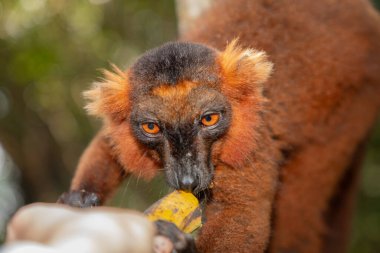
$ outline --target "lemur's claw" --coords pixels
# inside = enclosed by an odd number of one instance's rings
[[[163,236],[167,238],[172,242],[173,246],[173,252],[180,253],[197,253],[196,249],[194,239],[190,234],[187,234],[183,232],[174,224],[170,222],[162,220],[156,220],[155,223],[157,230],[157,236]]]
[[[95,193],[91,192],[88,192],[84,190],[73,190],[75,191],[71,191],[63,193],[59,198],[57,202],[58,203],[66,204],[71,206],[74,207],[83,208],[99,206],[101,203],[99,196]]]

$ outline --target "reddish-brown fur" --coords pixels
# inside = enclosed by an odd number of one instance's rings
[[[191,111],[191,109],[187,103],[186,97],[188,96],[190,91],[194,88],[198,86],[198,84],[189,81],[185,81],[181,83],[174,86],[169,86],[164,84],[153,89],[152,92],[155,95],[162,98],[165,104],[169,105],[169,108],[166,109],[163,117],[169,121],[175,118],[181,117],[181,115],[184,115],[184,111]],[[181,108],[181,110],[176,110],[176,108]]]
[[[155,95],[169,100],[176,99],[180,102],[186,97],[193,88],[197,86],[197,84],[192,82],[186,81],[183,82],[174,86],[162,85],[153,89],[152,92]]]
[[[380,103],[380,19],[368,2],[363,0],[323,0],[319,1],[303,0],[290,1],[280,0],[240,0],[228,1],[220,0],[200,18],[197,30],[188,33],[181,39],[200,42],[223,50],[227,42],[239,36],[241,45],[265,50],[276,68],[268,83],[263,83],[269,75],[271,66],[261,52],[241,50],[234,41],[218,57],[217,62],[220,66],[221,90],[230,101],[233,113],[232,124],[228,132],[215,146],[213,152],[213,161],[216,166],[212,200],[207,207],[207,221],[202,230],[197,244],[201,252],[306,252],[343,252],[347,241],[348,215],[336,222],[331,219],[339,214],[348,214],[352,204],[357,163],[355,157],[361,154],[359,147],[364,141],[376,117]],[[115,69],[116,74],[105,72],[106,79],[86,94],[94,101],[87,106],[90,112],[105,119],[105,125],[83,156],[72,185],[73,190],[87,189],[99,194],[103,201],[120,181],[125,173],[134,173],[141,176],[152,177],[161,165],[155,153],[142,146],[133,138],[129,124],[124,120],[130,112],[128,74]],[[169,91],[167,87],[157,92],[165,96]],[[336,234],[342,234],[336,242],[331,243]],[[184,96],[186,88],[179,91]]]
[[[99,194],[102,202],[120,182],[124,176],[130,173],[148,179],[154,176],[161,165],[156,152],[138,143],[133,135],[127,118],[131,109],[130,101],[130,85],[128,81],[129,72],[123,72],[114,66],[114,72],[104,71],[105,78],[100,82],[95,83],[93,88],[85,92],[85,97],[91,101],[86,107],[89,113],[104,118],[104,125],[102,131],[96,136],[83,155],[72,183],[71,190],[84,190]],[[218,88],[229,98],[234,113],[230,129],[224,138],[218,141],[215,145],[213,156],[214,165],[217,166],[222,163],[234,167],[243,167],[252,159],[254,151],[258,149],[259,144],[256,143],[259,138],[261,130],[257,132],[253,129],[261,129],[262,123],[257,112],[262,111],[262,105],[266,101],[262,96],[262,83],[266,81],[272,70],[272,64],[268,62],[265,53],[248,49],[243,49],[237,46],[236,40],[227,46],[223,52],[219,53],[217,63],[220,67],[221,83]],[[184,81],[174,86],[163,84],[155,88],[151,91],[153,95],[161,97],[167,106],[162,114],[163,120],[169,121],[182,116],[185,112],[194,113],[187,103],[186,99],[190,91],[200,85],[194,82]],[[178,106],[182,110],[177,110]]]
[[[218,1],[198,21],[197,29],[185,35],[182,39],[204,43],[220,49],[229,41],[238,36],[242,45],[266,50],[275,67],[273,75],[265,85],[265,93],[269,101],[264,111],[264,135],[259,135],[256,143],[267,143],[254,149],[266,159],[253,159],[245,169],[218,168],[215,180],[216,186],[214,200],[208,208],[208,221],[203,230],[198,244],[202,252],[263,252],[269,242],[271,252],[344,252],[347,243],[347,225],[335,226],[330,217],[336,217],[336,212],[345,213],[340,208],[332,203],[333,199],[345,199],[345,193],[354,198],[350,185],[346,185],[347,191],[339,188],[343,179],[352,167],[352,158],[357,152],[358,145],[364,141],[376,117],[380,101],[380,18],[368,1],[360,0],[285,1],[259,0],[255,1],[239,0],[235,1]],[[274,165],[271,170],[280,171],[280,178],[267,176],[271,169],[264,163],[273,159],[267,151],[258,149],[268,144],[283,152],[284,159],[278,168]],[[269,191],[278,180],[276,201],[272,202],[271,194],[254,196],[263,189]],[[235,203],[247,203],[246,209],[232,208]],[[266,206],[273,210],[273,224],[270,223]],[[347,223],[350,218],[347,214],[341,224]],[[244,137],[242,142],[235,142],[239,146],[245,146]],[[234,147],[230,146],[226,153],[234,152]],[[258,174],[256,181],[250,173]],[[353,207],[349,203],[347,213]],[[332,243],[331,238],[340,238]]]
[[[103,128],[94,139],[83,154],[81,158],[70,188],[72,190],[80,190],[85,189],[99,195],[101,203],[112,193],[124,177],[130,173],[134,173],[147,179],[152,178],[156,173],[159,165],[158,162],[148,155],[149,151],[136,141],[131,132],[131,128],[128,122],[125,120],[130,111],[130,106],[128,97],[130,92],[130,87],[128,84],[128,73],[123,72],[114,66],[114,72],[104,71],[105,78],[100,82],[95,83],[93,88],[83,94],[92,101],[86,107],[89,113],[104,118],[104,124]],[[128,153],[124,152],[121,148],[128,147]]]

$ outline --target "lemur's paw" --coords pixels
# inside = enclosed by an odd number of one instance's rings
[[[99,206],[101,202],[99,197],[96,193],[88,192],[84,190],[73,190],[75,191],[71,191],[63,193],[59,198],[57,202],[58,203],[66,204],[71,206],[74,207],[83,208]]]
[[[168,238],[171,242],[173,244],[172,251],[168,251],[174,253],[197,253],[196,249],[194,239],[191,235],[183,232],[174,224],[170,222],[162,220],[156,220],[155,223],[157,230],[156,238],[163,237]],[[160,239],[155,241],[154,249],[156,253],[169,252],[161,249],[164,246],[160,245],[165,240]]]

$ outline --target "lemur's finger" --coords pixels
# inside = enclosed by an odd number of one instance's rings
[[[98,195],[94,193],[83,190],[78,190],[80,191],[71,191],[63,193],[59,198],[57,202],[58,203],[66,204],[71,206],[74,207],[84,208],[89,207],[99,206],[100,204],[100,199]]]
[[[154,242],[154,248],[153,246],[154,253],[170,253],[174,250],[174,246],[171,240],[168,238],[164,236],[160,235],[156,236],[155,235]]]

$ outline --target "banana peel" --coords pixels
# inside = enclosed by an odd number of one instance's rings
[[[156,202],[144,212],[147,216],[149,220],[153,221],[160,220],[165,220],[173,223],[181,230],[186,233],[191,233],[203,225],[201,221],[202,214],[198,199],[191,193],[183,191],[176,190],[162,198]]]

